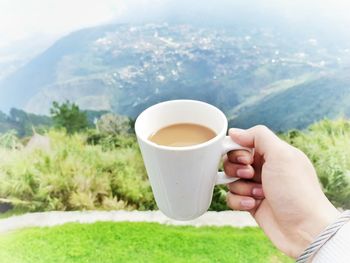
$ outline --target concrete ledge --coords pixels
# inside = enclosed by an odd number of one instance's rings
[[[55,212],[30,213],[18,216],[14,216],[4,219],[0,219],[0,233],[11,231],[23,228],[34,227],[49,227],[73,222],[84,223],[92,223],[100,221],[119,222],[154,222],[169,225],[189,225],[198,227],[203,226],[229,226],[236,227],[257,226],[256,222],[248,212],[230,211],[215,212],[211,211],[207,212],[197,219],[189,221],[179,221],[173,220],[167,217],[159,211],[91,211]]]

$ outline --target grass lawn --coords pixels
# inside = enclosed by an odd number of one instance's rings
[[[206,227],[197,228],[193,227],[168,226],[152,223],[112,223],[100,222],[92,224],[79,224],[75,223],[49,228],[32,228],[4,234],[0,236],[0,262],[5,263],[30,263],[69,262],[90,263],[127,262],[232,262],[262,262],[266,263],[291,262],[291,260],[277,251],[260,230],[256,228]]]

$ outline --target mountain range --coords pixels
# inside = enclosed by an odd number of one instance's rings
[[[257,124],[265,124],[278,131],[296,128],[303,128],[313,122],[326,117],[350,116],[350,47],[324,44],[316,36],[292,37],[286,33],[268,28],[254,28],[228,27],[222,28],[193,26],[186,24],[161,24],[132,25],[126,24],[100,26],[76,31],[56,41],[52,46],[0,81],[0,109],[5,112],[14,107],[33,113],[43,115],[48,114],[53,101],[61,102],[68,100],[75,102],[83,109],[110,111],[135,118],[143,109],[155,103],[166,100],[184,98],[206,101],[222,109],[230,120],[230,126],[247,127]]]

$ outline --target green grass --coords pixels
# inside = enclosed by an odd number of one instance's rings
[[[5,234],[0,236],[0,258],[2,263],[22,263],[73,262],[78,263],[139,262],[245,262],[263,263],[292,262],[289,258],[281,254],[268,240],[260,230],[256,228],[204,227],[199,228],[191,227],[168,226],[151,223],[100,223],[90,224],[68,224],[61,226],[49,228],[32,228]]]

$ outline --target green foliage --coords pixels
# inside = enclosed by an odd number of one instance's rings
[[[303,151],[310,158],[314,165],[325,193],[330,200],[337,206],[349,209],[350,207],[350,147],[350,121],[343,119],[339,119],[335,121],[325,120],[310,126],[305,132],[294,130],[280,136],[285,140]]]
[[[80,111],[79,106],[74,103],[67,101],[65,103],[59,104],[58,102],[54,101],[50,110],[55,127],[60,128],[65,128],[68,134],[72,134],[86,129],[89,125],[86,113],[82,111]]]
[[[86,140],[88,144],[93,145],[100,145],[104,151],[109,150],[113,150],[119,148],[129,148],[134,146],[135,142],[135,136],[134,136],[130,134],[121,135],[101,133],[95,130],[91,130],[87,131],[87,136]]]
[[[204,227],[192,227],[168,226],[151,223],[111,223],[101,222],[92,224],[69,224],[48,228],[34,228],[6,234],[0,236],[0,258],[3,263],[22,263],[70,262],[74,263],[99,262],[169,262],[174,263],[209,262],[272,263],[293,262],[290,258],[286,257],[275,248],[259,228]]]
[[[212,201],[210,206],[209,210],[216,211],[222,211],[227,210],[226,199],[227,191],[228,191],[226,186],[222,185],[216,185],[214,189]]]
[[[32,211],[53,210],[110,209],[154,209],[155,205],[142,161],[135,138],[126,136],[117,138],[123,143],[123,148],[111,147],[105,149],[100,145],[89,145],[86,141],[87,136],[83,134],[76,134],[69,136],[62,132],[52,131],[47,135],[51,141],[51,151],[47,152],[38,150],[34,151],[20,151],[0,149],[0,197],[19,203]]]

